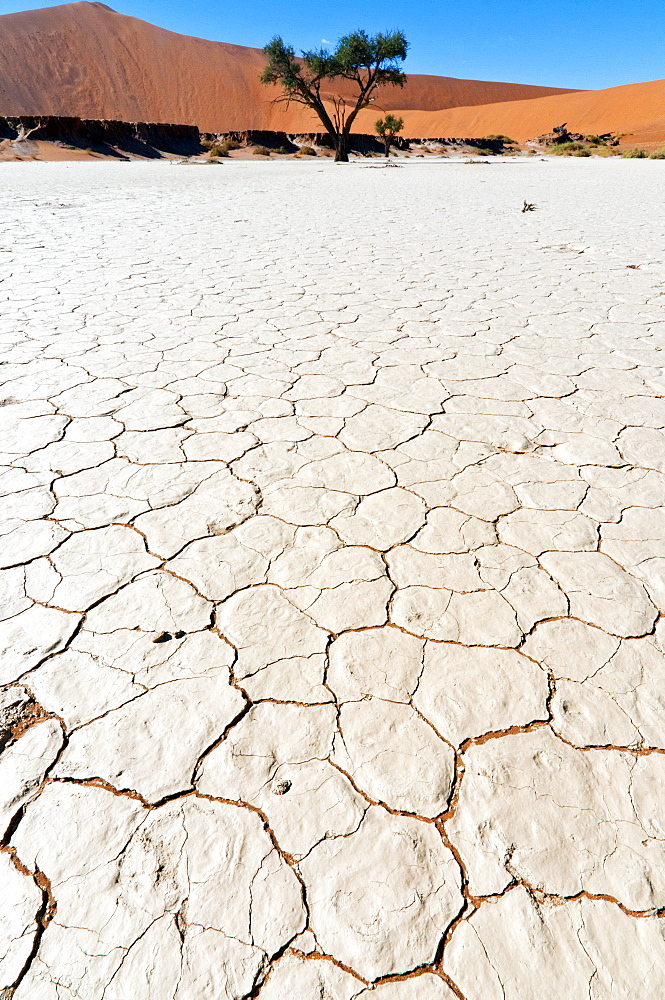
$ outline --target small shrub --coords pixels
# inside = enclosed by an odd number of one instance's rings
[[[603,146],[607,144],[607,140],[597,135],[586,135],[585,140],[590,144],[598,146]]]
[[[228,156],[229,151],[241,148],[241,143],[233,139],[228,138],[222,141],[216,141],[204,140],[201,146],[209,150],[210,156],[216,158]]]
[[[474,151],[475,155],[482,156],[490,156],[494,155],[494,150],[487,148],[480,148]]]
[[[257,146],[252,151],[253,155],[270,156],[271,150],[263,146]]]
[[[505,145],[517,145],[516,141],[505,135],[501,134],[490,134],[483,137],[480,141],[483,142],[499,142]]]
[[[571,155],[577,157],[590,157],[592,154],[589,148],[583,148],[578,150],[573,151]]]
[[[308,145],[304,145],[299,148],[298,152],[300,155],[311,156],[317,156],[316,150],[312,147]]]
[[[551,147],[550,152],[555,155],[573,155],[575,152],[588,148],[581,143],[576,141],[570,141],[568,142],[558,143]]]
[[[288,155],[289,151],[283,146],[281,146],[272,151],[274,152],[281,155]]]
[[[636,148],[629,148],[621,152],[621,156],[624,158],[646,158],[647,154],[644,149]]]
[[[657,150],[650,154],[649,159],[665,159],[665,147]]]

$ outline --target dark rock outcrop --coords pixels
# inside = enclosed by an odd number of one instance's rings
[[[549,133],[536,137],[528,142],[547,148],[569,142],[579,142],[587,140],[587,136],[583,134],[568,131],[565,126],[560,126]],[[613,146],[618,145],[619,139],[611,133],[604,133],[595,137],[603,144]]]
[[[111,156],[133,155],[150,158],[158,158],[164,154],[186,156],[199,154],[203,151],[199,130],[196,126],[87,119],[53,116],[7,116],[0,118],[0,138],[17,141],[40,140],[53,141],[78,148],[89,149]]]
[[[243,146],[261,146],[273,150],[283,150],[290,154],[296,152],[301,145],[309,145],[333,149],[333,142],[327,133],[319,132],[301,133],[297,134],[277,131],[259,130],[246,130],[220,133],[206,133],[201,136],[202,140],[219,141],[230,139],[238,142]],[[367,134],[351,134],[349,141],[349,151],[364,154],[371,152],[382,152],[384,147],[378,136]],[[410,148],[410,140],[397,136],[392,144],[397,148],[406,149]]]

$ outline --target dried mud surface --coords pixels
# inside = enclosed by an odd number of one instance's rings
[[[6,164],[0,194],[0,424],[2,532],[0,584],[0,997],[4,1000],[353,1000],[541,1000],[650,1000],[665,993],[665,408],[662,232],[653,216],[661,188],[659,165],[624,161],[512,162],[471,170],[463,163],[412,163],[391,170],[354,165],[231,162],[205,171],[166,164]]]

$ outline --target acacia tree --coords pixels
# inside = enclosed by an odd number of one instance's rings
[[[388,112],[385,117],[378,120],[375,124],[375,131],[383,140],[386,159],[388,158],[391,144],[396,135],[402,130],[404,123],[403,118],[394,116]]]
[[[341,38],[334,52],[323,49],[302,52],[301,60],[296,58],[293,47],[286,45],[281,37],[275,36],[263,50],[268,62],[260,77],[262,84],[279,84],[283,92],[277,103],[299,103],[314,111],[333,141],[336,162],[348,162],[348,149],[350,132],[358,113],[372,102],[378,87],[388,85],[403,86],[406,81],[401,65],[406,56],[408,44],[403,33],[399,31],[370,37],[365,31],[359,30]],[[327,83],[340,80],[351,81],[354,93],[350,99],[341,95],[322,95],[322,87]]]

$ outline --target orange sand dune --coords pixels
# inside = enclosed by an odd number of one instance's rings
[[[0,115],[42,114],[198,125],[202,131],[261,129],[296,131],[319,130],[318,120],[304,108],[270,104],[276,92],[260,85],[258,77],[265,60],[260,50],[176,34],[137,19],[116,13],[101,3],[77,2],[61,6],[0,16]],[[571,92],[539,87],[413,75],[404,89],[389,88],[378,96],[377,106],[387,111],[396,105],[409,110],[432,111],[460,106],[486,105],[499,101],[520,101]]]
[[[492,133],[505,134],[520,142],[551,131],[554,126],[567,123],[570,131],[588,134],[612,132],[627,133],[626,139],[641,143],[656,143],[665,141],[665,79],[595,91],[577,92],[528,100],[521,100],[474,107],[457,107],[444,111],[406,110],[401,112],[405,120],[404,135],[411,137],[478,137]],[[358,127],[370,129],[373,119],[369,112],[364,112]]]

